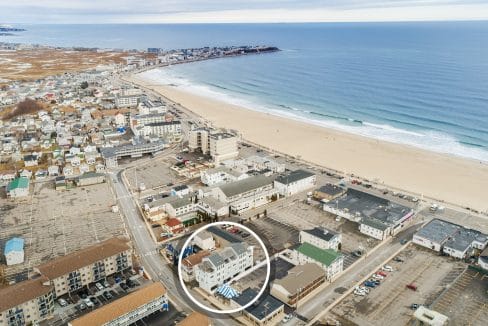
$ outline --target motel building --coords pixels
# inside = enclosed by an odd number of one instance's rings
[[[168,300],[166,296],[166,290],[160,282],[155,282],[110,303],[106,304],[99,308],[68,323],[68,326],[86,326],[90,325],[105,326],[126,326],[131,325],[143,318],[159,311],[167,311],[169,308]]]

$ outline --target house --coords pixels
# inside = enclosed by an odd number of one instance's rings
[[[275,325],[281,322],[285,314],[284,311],[284,304],[268,294],[263,294],[250,306],[238,313],[248,320],[250,325],[262,326],[267,325]],[[251,288],[247,288],[238,296],[231,299],[231,306],[234,308],[239,308],[244,306],[258,295],[258,290]]]
[[[167,220],[167,222],[163,225],[162,225],[164,232],[168,234],[176,234],[180,233],[184,231],[184,227],[182,223],[179,219],[175,218],[171,218]]]
[[[236,171],[224,166],[221,166],[216,168],[205,170],[207,171],[202,171],[201,175],[201,179],[202,183],[208,186],[212,186],[220,184],[232,182],[242,180],[249,177],[248,174]]]
[[[345,193],[345,189],[337,185],[336,185],[328,183],[314,191],[313,193],[313,197],[317,200],[325,202],[328,202],[337,198],[341,196]]]
[[[28,179],[24,177],[20,177],[13,180],[9,183],[8,184],[6,189],[7,193],[7,196],[11,198],[16,198],[25,197],[29,195],[29,179]]]
[[[291,306],[295,306],[299,300],[303,299],[322,284],[325,282],[326,278],[324,271],[318,264],[309,262],[302,265],[295,266],[288,271],[286,276],[276,279],[271,283],[270,294],[287,305]]]
[[[34,325],[44,320],[52,317],[54,310],[54,289],[47,278],[43,277],[25,280],[15,284],[0,288],[0,325]]]
[[[212,294],[218,287],[239,274],[251,268],[253,264],[253,247],[241,242],[242,243],[233,243],[218,252],[215,252],[208,256],[203,258],[201,263],[196,267],[195,276],[200,288]]]
[[[314,227],[316,228],[305,230],[301,230],[299,234],[299,243],[309,243],[319,248],[324,249],[331,249],[339,251],[342,239],[341,234],[321,227]]]
[[[211,189],[210,194],[212,196],[216,199],[229,205],[231,210],[234,214],[238,214],[247,210],[252,209],[267,204],[277,197],[277,192],[273,186],[273,177],[258,175],[238,181],[218,186]]]
[[[194,236],[194,244],[203,250],[214,250],[215,248],[215,241],[211,233],[205,230],[198,233],[198,234]]]
[[[196,205],[198,211],[203,212],[209,215],[210,216],[223,217],[228,216],[229,212],[229,206],[226,204],[212,197],[203,197],[203,198],[199,200],[196,204]]]
[[[202,262],[203,258],[208,256],[210,255],[210,251],[206,250],[202,250],[198,252],[188,256],[182,260],[182,268],[181,266],[182,277],[185,282],[190,282],[194,280],[195,280],[195,273],[194,271],[196,267],[197,266]]]
[[[97,325],[112,326],[131,325],[145,317],[162,310],[168,310],[169,306],[168,299],[166,295],[166,290],[161,282],[155,282],[138,289],[116,300],[106,304],[80,317],[68,322],[68,326],[76,326]]]
[[[12,238],[5,243],[4,254],[6,261],[7,266],[15,265],[16,264],[20,264],[24,262],[24,239],[20,238]]]
[[[296,170],[278,176],[274,181],[274,186],[281,196],[290,196],[309,189],[314,187],[316,183],[316,175],[308,171],[302,170]]]
[[[52,165],[48,167],[48,172],[49,176],[58,176],[59,174],[59,166],[55,165]]]
[[[39,165],[38,164],[38,156],[36,155],[25,155],[24,158],[23,157],[25,167],[30,167]]]
[[[180,185],[172,188],[170,192],[171,194],[171,196],[175,196],[182,197],[191,193],[191,188],[186,185]]]
[[[79,176],[76,180],[77,186],[86,186],[90,185],[99,184],[105,182],[105,174],[98,173],[94,172],[86,172]]]
[[[332,281],[335,276],[342,272],[343,268],[343,256],[338,252],[334,250],[330,249],[322,249],[306,242],[299,245],[296,249],[291,251],[291,259],[299,265],[307,263],[315,263],[319,265],[325,272],[327,280]]]

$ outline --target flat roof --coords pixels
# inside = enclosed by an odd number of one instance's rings
[[[116,238],[112,238],[98,244],[79,250],[67,255],[56,258],[37,267],[37,268],[41,274],[47,277],[51,280],[88,265],[123,252],[130,249],[130,247],[127,240]]]
[[[314,227],[316,228],[305,230],[301,230],[306,233],[307,233],[324,240],[327,241],[329,241],[339,234],[338,233],[321,227]]]
[[[207,229],[207,230],[217,236],[225,240],[230,243],[237,243],[242,242],[242,240],[234,235],[230,233],[215,226],[212,226]]]
[[[46,294],[53,290],[53,286],[50,285],[49,280],[45,277],[40,277],[23,281],[0,289],[0,312],[2,312],[12,308]]]
[[[441,243],[445,241],[449,237],[455,234],[461,227],[458,225],[445,221],[438,219],[433,219],[418,231],[415,235],[429,240],[433,242]]]
[[[444,245],[444,247],[450,248],[459,251],[464,252],[470,248],[474,240],[478,239],[483,234],[478,231],[470,229],[462,228],[448,239]]]
[[[285,174],[279,175],[276,179],[277,182],[284,184],[290,184],[295,182],[301,180],[314,176],[314,174],[308,171],[299,169],[299,170],[292,171]]]
[[[316,191],[320,192],[333,196],[343,193],[345,190],[345,189],[337,185],[331,184],[332,183],[327,183],[316,190]]]
[[[258,320],[262,320],[269,316],[274,314],[277,310],[283,307],[283,303],[268,294],[264,294],[250,306],[245,309],[247,313],[251,314],[253,316]],[[241,306],[243,306],[248,303],[252,300],[258,295],[258,290],[251,288],[246,288],[238,297],[231,299]]]
[[[136,309],[165,295],[166,291],[165,287],[159,282],[154,282],[123,297],[105,305],[81,317],[69,322],[69,325],[74,326],[99,325],[103,325],[124,315]]]
[[[269,177],[262,175],[254,176],[239,181],[233,182],[218,186],[227,197],[231,197],[236,195],[250,191],[264,186],[273,183],[274,177]]]

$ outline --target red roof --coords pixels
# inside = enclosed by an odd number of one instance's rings
[[[170,218],[166,223],[167,226],[172,227],[178,226],[182,224],[181,221],[175,218]]]

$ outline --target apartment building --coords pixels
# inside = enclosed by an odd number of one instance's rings
[[[195,280],[195,268],[202,262],[203,258],[204,258],[210,255],[210,251],[206,250],[202,250],[197,253],[191,255],[187,257],[182,260],[181,273],[182,271],[182,277],[185,282],[190,282],[194,280]]]
[[[235,158],[238,156],[237,136],[231,133],[225,132],[220,132],[207,128],[197,128],[189,131],[189,147],[190,151],[200,150],[204,154],[210,155],[216,164],[218,164],[223,161]]]
[[[242,180],[248,178],[249,176],[248,174],[236,171],[224,166],[221,166],[216,168],[205,170],[207,171],[202,171],[201,175],[201,179],[202,183],[208,186],[212,186],[220,184],[228,183]]]
[[[140,115],[135,115],[130,117],[130,126],[133,133],[136,137],[148,137],[153,136],[160,137],[164,137],[172,141],[177,141],[181,139],[181,121],[167,120],[164,114],[154,113],[150,114]]]
[[[270,202],[277,196],[277,192],[273,185],[274,178],[261,175],[254,176],[238,181],[218,186],[214,188],[210,191],[211,196],[220,201],[225,203],[230,206],[230,210],[235,214],[264,205]]]
[[[217,289],[221,285],[253,266],[253,247],[241,242],[242,243],[233,243],[221,250],[203,258],[201,263],[196,267],[195,274],[196,280],[201,288],[210,293]]]
[[[126,326],[131,325],[143,318],[155,312],[168,310],[168,300],[166,296],[166,288],[159,282],[155,282],[125,296],[110,303],[106,304],[99,308],[74,320],[68,322],[68,326],[84,326],[88,325],[107,326]]]
[[[119,96],[115,99],[115,103],[116,107],[120,108],[127,107],[135,107],[138,105],[140,98],[139,96],[135,95],[122,95],[124,96]]]
[[[337,251],[340,250],[340,246],[342,239],[341,234],[321,227],[314,227],[316,228],[305,230],[301,230],[299,234],[299,243],[309,243],[319,248],[324,249],[332,249]]]
[[[316,175],[308,171],[302,170],[296,170],[288,173],[283,174],[277,177],[274,182],[274,186],[277,190],[281,196],[290,196],[306,190],[310,189],[314,187],[316,183]]]
[[[292,251],[291,257],[297,265],[302,265],[306,263],[314,263],[319,265],[325,272],[327,280],[332,281],[335,276],[340,273],[343,269],[343,256],[338,252],[334,250],[330,249],[322,249],[311,244],[305,242]]]
[[[34,271],[40,274],[48,279],[54,287],[55,291],[55,296],[58,297],[64,294],[74,292],[94,282],[105,279],[108,276],[118,272],[124,271],[132,267],[132,256],[131,249],[127,241],[119,238],[113,238],[92,246],[55,259],[34,268]]]
[[[37,278],[24,281],[0,289],[0,326],[19,326],[31,324],[50,318],[54,310],[54,289],[49,280],[42,276]]]

